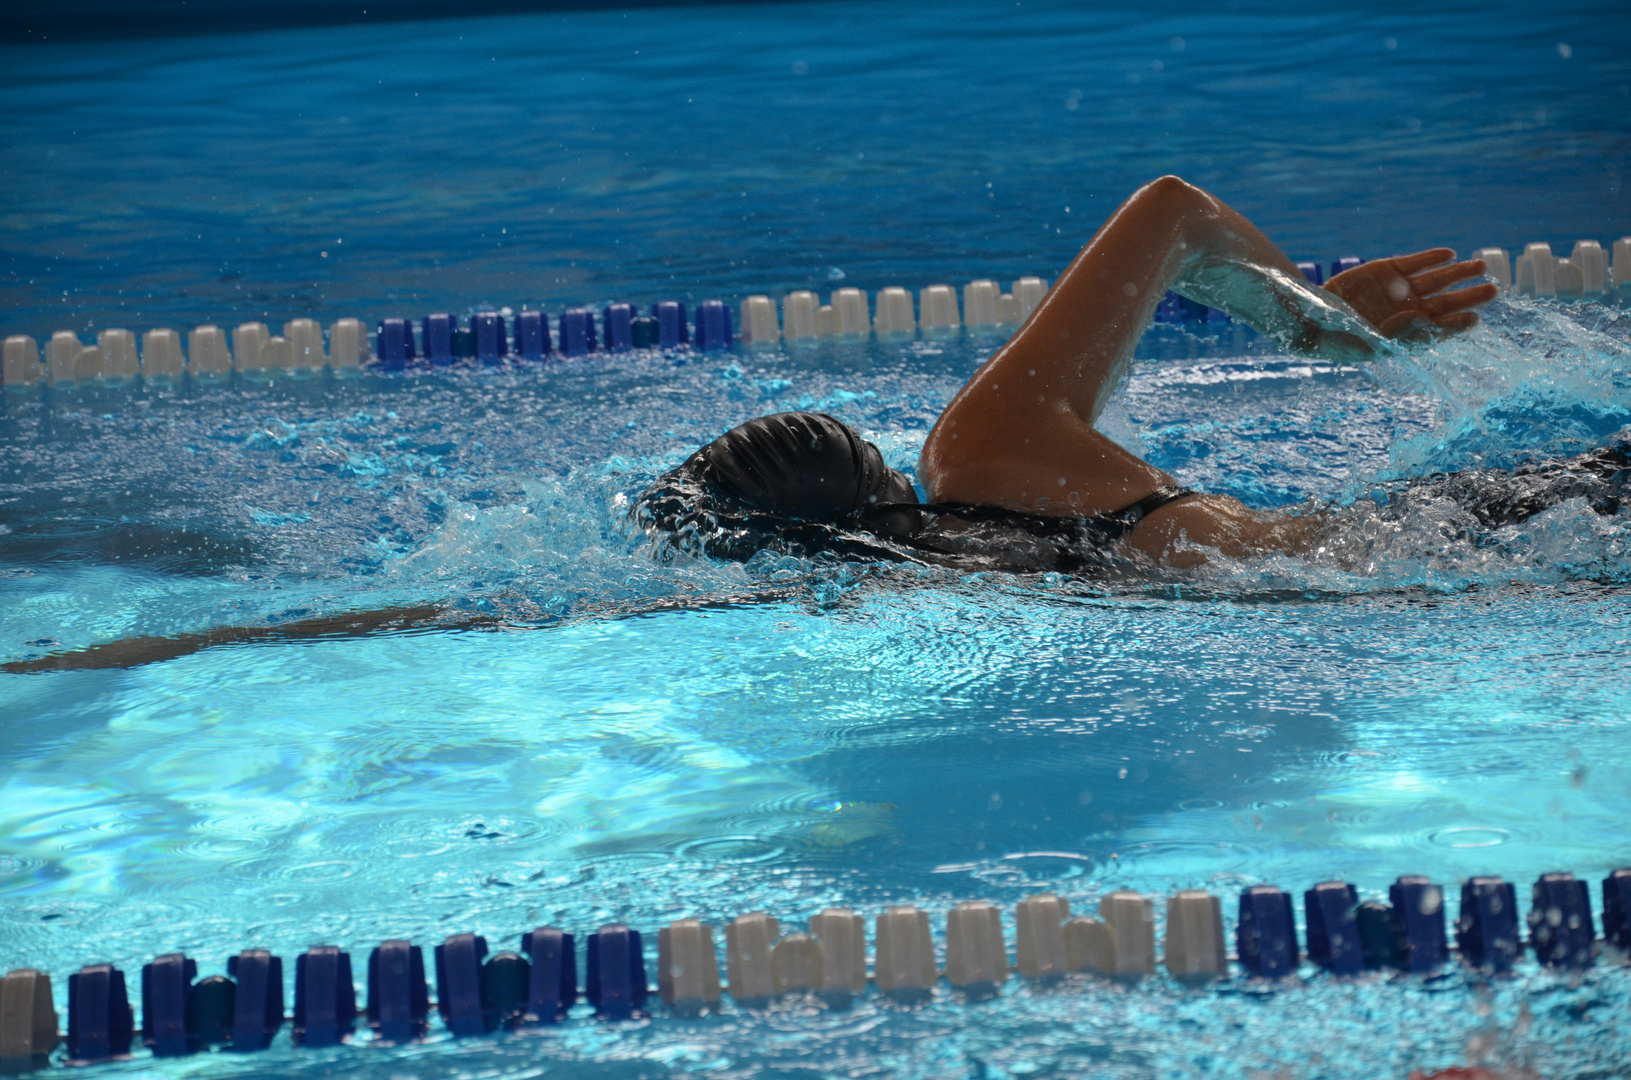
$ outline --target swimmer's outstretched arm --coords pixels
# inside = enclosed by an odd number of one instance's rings
[[[219,647],[312,643],[342,639],[435,632],[529,630],[563,626],[580,619],[646,616],[663,611],[723,609],[782,601],[799,590],[796,586],[784,586],[746,595],[704,599],[683,595],[636,602],[588,603],[569,616],[542,615],[529,603],[508,604],[509,611],[476,612],[438,605],[404,606],[349,612],[263,626],[225,626],[176,635],[134,637],[26,659],[0,662],[0,673],[33,674],[61,671],[128,669],[179,658]]]
[[[453,613],[444,607],[428,605],[397,607],[339,614],[264,626],[225,626],[169,636],[145,636],[128,638],[58,653],[0,663],[0,673],[23,674],[70,670],[126,669],[179,658],[220,646],[307,642],[431,630],[488,629],[501,624],[496,617]]]
[[[991,505],[1029,512],[1090,515],[1116,512],[1175,482],[1095,430],[1093,426],[1123,374],[1159,300],[1169,288],[1231,313],[1297,353],[1347,361],[1362,360],[1384,346],[1385,338],[1456,332],[1473,325],[1471,309],[1493,298],[1493,286],[1439,292],[1484,271],[1477,260],[1429,270],[1453,255],[1446,248],[1373,263],[1338,276],[1323,290],[1307,283],[1286,255],[1243,216],[1203,190],[1170,175],[1146,185],[1121,205],[1065,271],[1023,328],[963,387],[940,417],[924,446],[918,473],[933,501]],[[1312,533],[1305,520],[1254,514],[1234,500],[1204,495],[1156,511],[1131,536],[1135,546],[1166,557],[1179,532],[1228,552],[1300,547]],[[1156,536],[1161,522],[1173,525],[1165,539]]]

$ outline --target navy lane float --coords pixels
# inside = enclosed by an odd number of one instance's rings
[[[137,1032],[153,1057],[181,1057],[208,1051],[255,1052],[268,1048],[289,1022],[294,1046],[316,1048],[351,1042],[399,1045],[428,1037],[433,1011],[447,1033],[462,1038],[563,1022],[580,995],[575,935],[547,925],[519,935],[519,949],[491,955],[485,935],[455,933],[434,948],[435,1001],[431,1001],[422,947],[397,938],[371,950],[366,975],[368,1038],[357,1039],[358,1010],[350,953],[330,944],[313,947],[295,959],[293,1016],[284,1015],[283,961],[268,950],[252,948],[226,959],[226,974],[198,978],[198,963],[180,952],[159,956],[141,967],[141,1024],[137,1029],[122,968],[110,963],[89,964],[67,978],[67,1042],[62,1051],[50,976],[35,969],[12,970],[0,985],[0,1065],[10,1072],[129,1059]],[[1239,894],[1235,962],[1246,979],[1288,988],[1304,977],[1361,978],[1367,970],[1392,970],[1398,977],[1439,976],[1457,959],[1471,984],[1512,972],[1528,946],[1540,968],[1566,974],[1628,957],[1631,867],[1612,872],[1601,882],[1603,939],[1596,939],[1590,888],[1570,873],[1547,873],[1534,882],[1522,940],[1514,886],[1495,876],[1475,876],[1462,883],[1452,951],[1443,887],[1424,876],[1402,876],[1389,889],[1389,902],[1361,901],[1352,883],[1326,881],[1303,891],[1305,935],[1299,943],[1292,893],[1270,884],[1249,886]],[[908,1005],[930,1000],[943,976],[969,1005],[1000,994],[1011,973],[1044,981],[1079,972],[1133,982],[1156,976],[1155,900],[1118,890],[1100,898],[1097,917],[1071,915],[1069,901],[1052,893],[1027,897],[1015,907],[1016,953],[1011,963],[998,908],[981,900],[960,903],[944,917],[945,967],[937,966],[928,913],[912,905],[893,905],[876,916],[871,980],[881,995]],[[869,982],[864,921],[853,909],[829,908],[811,918],[805,934],[762,912],[740,916],[725,928],[727,984],[723,986],[713,927],[696,919],[680,919],[658,932],[658,996],[675,1016],[692,1017],[716,1010],[726,989],[741,1008],[765,1008],[785,994],[808,994],[832,1008],[846,1008]],[[601,1023],[644,1018],[651,990],[643,933],[616,922],[588,935],[582,993]],[[1173,979],[1192,985],[1230,978],[1219,899],[1199,889],[1169,897],[1160,960]]]

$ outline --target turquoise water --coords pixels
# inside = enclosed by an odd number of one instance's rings
[[[0,420],[0,651],[7,659],[112,640],[428,601],[503,627],[219,649],[130,670],[0,677],[0,964],[66,973],[182,948],[215,974],[238,949],[339,943],[360,960],[378,940],[477,930],[499,947],[542,921],[577,930],[766,910],[795,925],[826,905],[923,904],[940,934],[949,904],[1056,889],[1085,913],[1111,888],[1217,890],[1344,878],[1374,898],[1398,875],[1499,873],[1520,885],[1560,868],[1593,881],[1627,863],[1630,520],[1566,504],[1501,533],[1469,537],[1446,506],[1382,527],[1364,500],[1390,478],[1600,446],[1631,424],[1631,321],[1623,306],[1504,299],[1476,334],[1370,372],[1305,364],[1240,340],[1155,331],[1105,429],[1188,482],[1266,507],[1311,498],[1347,506],[1343,550],[1114,583],[785,560],[659,565],[624,520],[627,497],[721,429],[776,408],[820,407],[855,425],[909,470],[932,419],[997,338],[618,357],[512,369],[7,394]],[[1218,190],[1300,257],[1624,235],[1631,30],[1609,8],[1328,15],[1167,10],[1148,22],[1030,3],[907,11],[870,4],[594,13],[5,50],[4,109],[5,333],[400,314],[490,304],[631,301],[1054,274],[1115,201],[1146,177],[1172,170]],[[1627,1070],[1631,979],[1606,963],[1574,979],[1533,968],[1481,992],[1461,979],[1301,979],[1279,989],[1072,982],[969,1005],[945,986],[926,1008],[789,1009],[603,1028],[581,1017],[551,1032],[388,1050],[293,1051],[107,1066],[107,1074],[714,1076],[1397,1076],[1487,1057],[1548,1076],[1616,1076]]]

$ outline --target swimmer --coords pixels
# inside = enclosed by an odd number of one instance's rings
[[[769,547],[1009,569],[1079,569],[1107,555],[1137,554],[1155,563],[1184,569],[1205,562],[1201,547],[1232,556],[1309,550],[1325,520],[1318,514],[1253,511],[1234,498],[1191,491],[1096,430],[1094,425],[1131,363],[1135,347],[1168,289],[1229,313],[1296,354],[1341,363],[1363,362],[1398,343],[1423,343],[1466,331],[1477,323],[1475,309],[1496,297],[1494,284],[1462,285],[1486,273],[1482,260],[1455,261],[1445,247],[1366,263],[1315,287],[1263,233],[1219,198],[1171,175],[1141,187],[1119,207],[1064,272],[1022,328],[959,391],[932,427],[917,467],[930,504],[920,506],[910,481],[885,466],[877,449],[830,416],[795,412],[753,420],[709,443],[640,498],[635,515],[666,550],[687,547],[735,559]]]
[[[1260,231],[1218,199],[1172,176],[1145,185],[1121,206],[1070,265],[1025,325],[954,397],[926,439],[917,470],[931,501],[921,504],[909,479],[886,465],[878,449],[836,419],[821,414],[785,413],[754,420],[720,436],[656,482],[637,500],[633,514],[668,556],[683,550],[742,560],[768,549],[1008,571],[1099,570],[1129,559],[1180,568],[1202,564],[1207,548],[1229,556],[1306,551],[1331,519],[1322,513],[1255,512],[1232,498],[1193,492],[1096,431],[1093,425],[1131,362],[1134,348],[1166,289],[1229,312],[1298,354],[1344,363],[1362,362],[1399,343],[1427,342],[1474,327],[1477,308],[1495,297],[1492,284],[1459,287],[1485,272],[1482,261],[1452,262],[1453,252],[1441,248],[1368,263],[1313,287]],[[524,611],[513,621],[501,614],[422,606],[347,613],[260,627],[228,627],[168,637],[142,637],[1,663],[6,674],[133,667],[224,646],[449,629],[499,629],[540,623]],[[1414,482],[1399,496],[1399,510],[1420,499],[1448,499],[1489,529],[1520,521],[1566,499],[1583,498],[1598,513],[1613,514],[1631,494],[1631,455],[1617,447],[1516,469],[1453,473]],[[607,618],[664,607],[663,600],[636,610],[604,605]]]

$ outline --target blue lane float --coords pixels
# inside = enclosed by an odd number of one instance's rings
[[[1250,975],[1268,979],[1284,978],[1295,972],[1299,959],[1291,896],[1274,885],[1251,886],[1241,894],[1238,907],[1237,950],[1240,964]]]
[[[616,303],[605,306],[602,315],[602,333],[606,350],[610,352],[623,352],[634,348],[632,323],[634,318],[634,311],[631,305],[623,303]]]
[[[1341,273],[1362,265],[1367,260],[1354,256],[1347,256],[1332,261],[1330,265],[1329,277],[1334,277]]]
[[[529,961],[527,1005],[522,1021],[532,1024],[550,1024],[560,1021],[577,999],[577,980],[574,936],[555,928],[545,927],[523,934],[522,951]]]
[[[697,305],[695,316],[695,346],[701,350],[711,350],[729,348],[733,338],[730,309],[718,300],[706,300]]]
[[[284,1017],[282,959],[263,949],[248,949],[228,959],[227,974],[197,979],[197,962],[181,953],[164,954],[141,968],[141,1026],[135,1024],[122,970],[112,964],[86,965],[68,979],[67,1064],[86,1065],[129,1058],[137,1034],[155,1057],[180,1057],[216,1048],[237,1053],[265,1050],[289,1020],[296,1047],[330,1047],[351,1040],[359,1017],[350,955],[336,946],[317,946],[295,960],[293,1017]],[[519,951],[490,955],[485,936],[456,933],[435,948],[436,1000],[431,1002],[422,949],[406,940],[387,940],[371,951],[366,978],[366,1023],[378,1045],[400,1045],[426,1038],[433,1010],[448,1033],[466,1039],[503,1029],[560,1023],[580,996],[574,936],[551,926],[522,933]],[[1389,888],[1389,902],[1359,901],[1353,884],[1331,880],[1305,890],[1306,957],[1329,977],[1346,978],[1385,969],[1407,976],[1436,976],[1457,956],[1473,981],[1509,974],[1523,954],[1515,889],[1499,877],[1479,876],[1464,881],[1451,954],[1442,887],[1423,876],[1403,876]],[[726,932],[730,993],[753,1008],[766,1004],[765,994],[823,992],[838,984],[860,993],[866,982],[863,920],[849,909],[828,909],[811,919],[808,935],[759,913],[736,920]],[[1101,920],[1069,916],[1068,906],[1051,893],[1025,898],[1016,910],[1020,974],[1041,979],[1074,970],[1112,977],[1154,973],[1154,939],[1146,916],[1130,921],[1121,916],[1134,909],[1154,912],[1150,898],[1118,891],[1100,905]],[[1527,943],[1541,967],[1570,974],[1592,966],[1598,959],[1589,887],[1570,873],[1548,873],[1533,885]],[[1236,961],[1247,978],[1283,985],[1298,977],[1301,959],[1292,896],[1274,885],[1254,885],[1239,893]],[[643,1018],[650,992],[642,933],[625,925],[610,923],[587,937],[583,993],[601,1022]],[[7,1070],[43,1068],[60,1041],[48,974],[21,968],[5,975],[0,1035]],[[916,984],[929,994],[942,974],[957,986],[968,984],[972,962],[997,995],[1011,968],[994,907],[964,903],[946,917],[947,970],[925,968]],[[1631,868],[1616,870],[1602,881],[1604,949],[1614,961],[1624,961],[1631,901]],[[1176,979],[1197,979],[1190,931],[1174,924],[1170,906],[1165,963]],[[658,936],[684,932],[707,962],[713,928],[682,919]],[[926,914],[915,908],[898,907],[885,914],[921,925],[919,950],[933,966]],[[968,915],[975,908],[990,940],[970,954]],[[896,955],[877,968],[880,991],[894,985]],[[1220,942],[1217,961],[1199,981],[1229,977]],[[776,926],[756,947],[743,926]],[[669,1001],[676,1014],[694,1015],[696,1001]],[[1203,892],[1188,891],[1180,899],[1217,901]],[[1124,963],[1128,949],[1147,958]]]
[[[562,316],[560,322],[560,350],[567,357],[583,356],[596,349],[596,331],[593,315],[589,308],[569,308]]]
[[[517,953],[507,951],[496,954],[483,965],[480,971],[479,996],[485,1030],[491,1031],[499,1028],[512,1029],[523,1025],[528,1011],[530,980],[530,963]]]
[[[189,1052],[228,1045],[232,1042],[236,1009],[236,985],[229,977],[211,974],[192,986],[187,995],[186,1028]]]
[[[182,1056],[192,1052],[189,1036],[188,1005],[197,971],[197,963],[180,953],[163,955],[143,966],[141,982],[142,1022],[141,1034],[143,1043],[158,1057]]]
[[[1589,892],[1586,882],[1577,879],[1571,873],[1547,873],[1533,886],[1532,905],[1528,918],[1531,942],[1538,960],[1546,967],[1583,968],[1591,964],[1591,949],[1594,933]]]
[[[651,313],[657,324],[657,347],[666,349],[677,348],[689,343],[689,337],[685,304],[677,301],[662,301],[653,305]]]
[[[1399,938],[1403,946],[1403,969],[1413,973],[1429,972],[1443,964],[1447,956],[1444,906],[1442,889],[1424,876],[1402,876],[1389,888],[1389,900],[1399,927]]]
[[[481,989],[482,960],[489,953],[486,938],[472,933],[452,935],[434,950],[437,991],[437,1007],[445,1026],[456,1036],[480,1035],[489,1030],[483,1011]]]
[[[1493,974],[1503,974],[1510,971],[1521,952],[1522,945],[1518,924],[1518,908],[1514,886],[1495,876],[1472,877],[1462,885],[1460,915],[1457,924],[1457,947],[1463,960],[1471,967]],[[1609,884],[1605,881],[1605,901]]]
[[[68,984],[69,1024],[67,1035],[68,1065],[89,1065],[129,1057],[134,1038],[134,1014],[129,1001],[124,972],[109,963],[84,966],[79,972],[70,975]]]
[[[1405,953],[1401,929],[1390,904],[1372,900],[1361,903],[1355,915],[1364,967],[1368,970],[1402,967]]]
[[[233,986],[233,1008],[229,1043],[232,1051],[251,1052],[265,1049],[284,1022],[283,971],[281,959],[262,949],[250,949],[228,959],[228,977]]]
[[[1603,883],[1603,936],[1606,943],[1624,953],[1631,954],[1631,869],[1621,869],[1613,872]]]
[[[453,344],[453,333],[455,321],[452,315],[447,313],[433,313],[425,316],[421,323],[420,334],[423,356],[431,365],[446,365],[451,363],[454,357]]]
[[[658,321],[655,317],[648,315],[634,317],[631,321],[630,333],[632,346],[637,349],[655,348],[659,346],[660,332]]]
[[[334,946],[317,946],[296,958],[296,968],[293,1023],[293,1038],[296,1045],[318,1048],[335,1045],[348,1039],[354,1030],[357,1016],[355,989],[350,955]]]
[[[1356,975],[1364,969],[1364,960],[1360,945],[1356,914],[1359,903],[1356,888],[1351,884],[1340,882],[1325,882],[1305,891],[1307,959],[1336,975]]]
[[[497,312],[479,312],[472,315],[470,319],[474,342],[474,357],[485,363],[497,363],[511,355],[505,317]]]
[[[377,355],[381,366],[387,370],[401,370],[416,358],[413,330],[410,321],[399,318],[387,318],[379,321],[376,338]]]
[[[523,310],[515,318],[514,346],[516,355],[527,361],[540,361],[554,350],[548,319],[542,312],[534,310]]]
[[[422,949],[405,940],[390,940],[375,948],[369,958],[366,1019],[380,1042],[392,1044],[406,1043],[422,1037],[428,1029],[429,1000]]]
[[[604,1020],[620,1020],[632,1018],[643,1010],[648,996],[648,981],[644,962],[641,933],[618,923],[602,928],[588,938],[585,989],[585,997],[595,1007],[597,1018]]]

